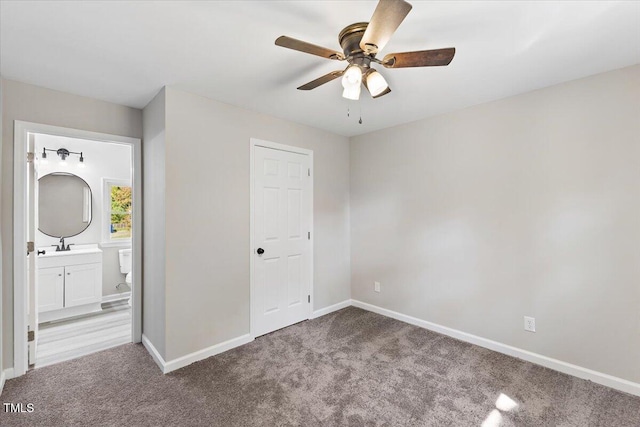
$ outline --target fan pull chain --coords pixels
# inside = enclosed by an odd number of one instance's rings
[[[358,123],[361,124],[363,123],[362,118],[362,109],[360,105],[359,106],[360,113],[359,114],[359,119]],[[350,117],[350,108],[348,105],[347,112],[347,117]]]

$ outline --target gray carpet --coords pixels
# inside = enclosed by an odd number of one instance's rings
[[[1,400],[5,402],[34,403],[36,412],[24,414],[0,414],[0,426],[210,426],[362,426],[386,425],[391,426],[499,426],[640,426],[640,398],[632,396],[362,310],[351,307],[317,319],[301,323],[260,338],[249,344],[163,376],[142,346],[130,344],[71,361],[29,372],[26,376],[7,382]]]

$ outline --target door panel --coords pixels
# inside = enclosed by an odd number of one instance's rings
[[[85,304],[101,302],[101,283],[100,279],[102,274],[100,262],[95,264],[89,264],[70,266],[65,267],[65,284],[64,288],[65,298],[65,307],[70,307]]]
[[[287,294],[288,306],[291,307],[302,302],[303,297],[302,294],[303,290],[302,267],[302,255],[290,255],[287,264],[288,269],[287,284]]]
[[[280,308],[279,287],[280,273],[279,275],[280,267],[280,258],[264,259],[264,268],[265,272],[264,279],[264,313],[267,314],[277,312]]]
[[[255,146],[254,155],[254,199],[253,203],[254,209],[254,260],[252,306],[255,335],[261,335],[309,318],[310,306],[308,296],[310,292],[311,246],[309,235],[311,224],[311,180],[307,171],[310,167],[310,158],[306,155]],[[259,255],[256,250],[261,247],[265,252]]]
[[[302,199],[302,191],[298,189],[289,189],[287,198],[288,204],[287,210],[288,220],[288,235],[289,239],[300,239],[302,234],[301,226],[302,206],[301,207]]]
[[[267,240],[277,241],[279,237],[278,217],[279,213],[279,188],[264,188],[263,203],[264,238]]]
[[[64,267],[53,267],[51,268],[42,268],[38,270],[38,283],[39,287],[38,292],[38,312],[44,312],[64,308]]]

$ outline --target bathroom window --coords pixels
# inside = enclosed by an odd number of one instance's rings
[[[105,179],[103,188],[104,194],[103,244],[107,244],[130,243],[132,234],[132,190],[130,182],[121,180]]]

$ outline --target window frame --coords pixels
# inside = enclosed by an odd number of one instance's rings
[[[131,237],[124,239],[112,239],[110,231],[111,219],[111,186],[133,187],[132,186],[131,180],[127,180],[110,178],[102,178],[102,190],[103,196],[102,217],[102,247],[127,247],[131,246],[132,241]],[[130,213],[133,217],[133,212]]]

